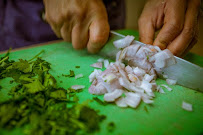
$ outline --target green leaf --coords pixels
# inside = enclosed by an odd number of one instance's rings
[[[56,90],[52,92],[50,92],[50,97],[58,100],[62,100],[67,99],[67,95],[66,90],[62,89],[57,89],[59,90]]]
[[[12,63],[14,64],[12,65],[14,69],[18,69],[20,71],[24,73],[28,73],[32,71],[33,63],[29,64],[28,61],[20,59],[19,62]]]
[[[26,84],[23,85],[26,89],[27,92],[33,94],[44,90],[45,88],[38,79],[35,79],[33,82]]]

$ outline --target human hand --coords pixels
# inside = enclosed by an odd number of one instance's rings
[[[87,47],[88,51],[91,53],[95,53],[99,51],[103,46],[108,39],[109,33],[109,27],[107,13],[104,5],[102,1],[103,0],[44,0],[45,10],[45,16],[46,20],[50,25],[52,29],[58,37],[62,37],[65,41],[70,42],[72,42],[74,48],[77,49],[82,49]]]
[[[147,44],[151,44],[159,46],[162,49],[168,48],[174,55],[178,56],[182,56],[186,53],[197,43],[198,37],[198,17],[201,0],[148,0],[143,10],[138,22],[140,37],[140,41],[141,41]],[[154,41],[155,33],[155,32],[160,29],[160,31],[157,36],[155,40]]]

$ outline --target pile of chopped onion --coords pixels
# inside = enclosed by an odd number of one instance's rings
[[[116,54],[116,62],[112,62],[106,61],[103,59],[99,59],[98,62],[100,63],[104,62],[104,66],[106,67],[106,70],[102,72],[100,69],[96,69],[90,74],[89,79],[92,84],[89,88],[89,93],[99,95],[104,95],[104,101],[109,102],[115,102],[117,106],[122,107],[128,107],[136,108],[142,101],[148,104],[153,103],[153,98],[155,97],[154,92],[157,91],[161,93],[165,93],[161,87],[164,87],[170,91],[172,90],[169,86],[163,85],[158,86],[155,81],[157,77],[156,72],[160,71],[161,69],[176,63],[175,59],[172,53],[167,49],[161,51],[159,47],[150,45],[138,44],[133,44],[134,36],[126,36],[125,38],[115,41],[114,46],[121,50]],[[175,80],[167,80],[171,84],[176,84]],[[94,67],[100,67],[98,66],[94,64]],[[127,65],[123,64],[125,63],[127,62]]]

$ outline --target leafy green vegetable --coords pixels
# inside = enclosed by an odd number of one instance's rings
[[[58,88],[56,79],[48,72],[51,68],[51,64],[37,56],[45,51],[41,51],[41,52],[31,59],[29,61],[20,59],[17,62],[9,60],[9,52],[4,56],[0,60],[0,79],[10,77],[14,79],[9,82],[14,82],[18,84],[7,93],[12,97],[8,100],[0,103],[0,128],[7,129],[11,130],[16,127],[23,127],[28,124],[30,128],[26,128],[25,133],[29,135],[47,134],[54,135],[58,134],[63,135],[68,135],[66,134],[74,135],[79,133],[91,133],[95,132],[99,130],[99,123],[106,118],[102,115],[98,115],[98,112],[92,109],[85,104],[78,104],[79,99],[75,93],[80,92],[80,90],[76,91],[71,89]],[[75,77],[74,71],[70,70],[68,77]],[[72,105],[68,108],[67,105]],[[2,88],[0,85],[0,89]]]
[[[70,77],[75,77],[75,74],[73,70],[69,70],[70,74],[68,75],[61,74],[63,75],[61,76]]]

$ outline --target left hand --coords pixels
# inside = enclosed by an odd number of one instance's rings
[[[159,46],[162,49],[169,49],[174,55],[178,56],[182,56],[188,52],[197,42],[198,38],[198,17],[201,1],[202,0],[148,0],[143,10],[138,22],[140,37],[140,41],[145,43],[147,44],[151,44]],[[154,39],[156,30],[158,30],[161,29],[157,36],[155,40]]]

